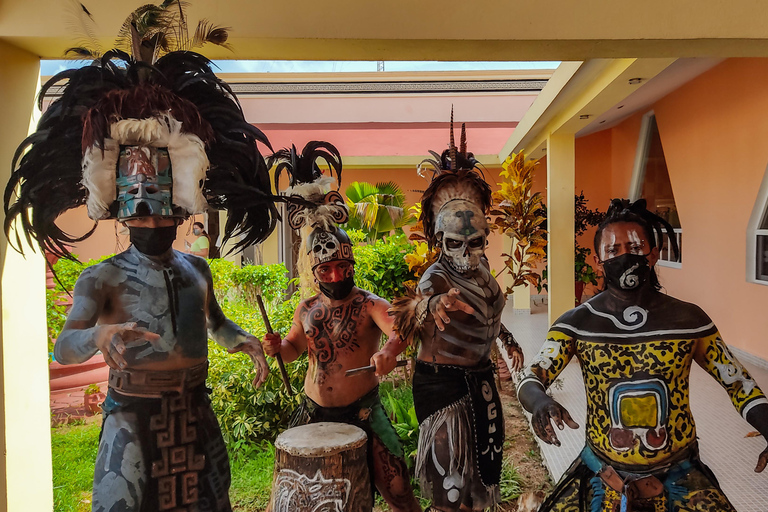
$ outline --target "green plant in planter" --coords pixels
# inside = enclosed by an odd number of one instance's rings
[[[83,391],[84,395],[94,395],[100,393],[101,391],[100,387],[96,384],[89,384]]]
[[[574,279],[576,283],[580,283],[598,285],[597,281],[598,275],[593,267],[588,263],[587,258],[592,252],[589,248],[581,246],[578,242],[578,238],[586,232],[591,227],[599,225],[604,218],[605,214],[596,209],[592,210],[587,207],[588,199],[585,198],[583,190],[579,194],[574,196],[574,228],[575,238]],[[546,268],[542,273],[537,285],[537,289],[540,293],[543,289],[548,289],[546,282],[548,274]],[[544,214],[546,217],[546,207],[544,207]]]

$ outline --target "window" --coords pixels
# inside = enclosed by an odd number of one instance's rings
[[[656,240],[660,253],[659,265],[680,268],[682,263],[682,229],[677,209],[664,153],[655,115],[651,112],[644,117],[639,138],[630,196],[633,201],[642,198],[646,199],[649,211],[654,212],[673,226],[681,257],[677,260],[669,245],[668,234],[664,234],[661,240]]]
[[[749,222],[747,240],[747,281],[764,284],[768,284],[768,169],[764,175],[762,184],[758,192],[756,202]]]

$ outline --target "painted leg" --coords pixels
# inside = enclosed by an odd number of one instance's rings
[[[374,478],[376,487],[393,512],[421,512],[421,508],[414,496],[410,481],[410,476],[405,462],[402,458],[398,458],[387,449],[380,440],[374,437],[373,442]]]
[[[147,465],[143,457],[136,426],[137,421],[135,413],[116,412],[108,416],[105,420],[96,460],[93,487],[92,512],[128,512],[139,511],[147,482]]]

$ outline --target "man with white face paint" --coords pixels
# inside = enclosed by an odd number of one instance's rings
[[[5,205],[10,227],[16,217],[28,240],[61,257],[69,257],[68,244],[77,241],[56,228],[55,219],[66,210],[85,204],[93,221],[113,219],[129,227],[131,248],[83,271],[76,284],[72,309],[53,349],[56,360],[63,364],[82,363],[100,352],[109,367],[109,391],[103,406],[104,417],[93,479],[93,512],[166,511],[231,512],[229,497],[230,473],[227,451],[206,390],[208,336],[231,351],[248,353],[256,368],[255,388],[263,383],[269,370],[259,341],[225,317],[214,296],[211,273],[205,259],[173,250],[172,246],[180,220],[205,211],[209,206],[230,209],[225,238],[237,232],[245,243],[263,241],[275,226],[276,212],[266,166],[255,142],[266,138],[244,119],[242,110],[226,84],[213,74],[209,60],[190,51],[173,51],[158,58],[112,51],[90,65],[55,76],[42,90],[67,79],[60,98],[53,102],[42,116],[37,132],[22,143],[6,190]],[[146,49],[148,43],[134,30],[132,49]],[[151,32],[152,41],[162,34]]]
[[[475,168],[478,164],[471,153],[466,153],[465,132],[463,126],[461,148],[454,147],[452,132],[450,149],[430,160],[436,174],[422,198],[422,220],[429,245],[440,247],[440,258],[422,275],[416,296],[395,300],[392,311],[397,331],[406,340],[416,331],[420,344],[413,382],[414,403],[420,426],[418,455],[416,469],[423,495],[430,498],[434,511],[483,510],[500,502],[499,485],[504,437],[504,424],[490,356],[493,342],[501,338],[513,362],[513,370],[519,370],[523,363],[522,353],[511,334],[501,323],[501,314],[506,300],[492,273],[484,253],[489,229],[486,217],[491,201],[491,189]]]
[[[552,422],[561,429],[578,427],[566,410],[545,392],[573,356],[579,358],[587,392],[586,446],[540,510],[545,511],[592,511],[673,512],[695,510],[705,512],[735,512],[710,469],[699,459],[696,431],[688,400],[690,367],[694,360],[726,389],[736,410],[765,437],[768,432],[768,401],[749,374],[731,353],[711,319],[699,308],[661,293],[654,267],[659,255],[656,239],[662,240],[661,227],[665,227],[675,254],[679,253],[671,225],[646,210],[645,199],[635,203],[614,199],[595,236],[596,262],[604,274],[606,290],[560,317],[551,327],[542,350],[526,370],[517,390],[521,403],[532,415],[531,423],[536,434],[545,442],[560,446]],[[761,472],[768,462],[768,449],[760,453],[755,471]]]

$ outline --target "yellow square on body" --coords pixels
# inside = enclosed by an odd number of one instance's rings
[[[645,396],[629,396],[621,398],[620,403],[620,414],[622,425],[626,428],[655,428],[657,425],[657,419],[658,409],[657,400],[655,395],[647,395]]]

